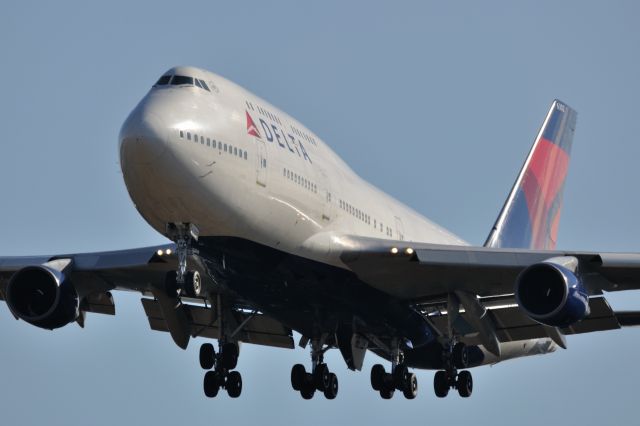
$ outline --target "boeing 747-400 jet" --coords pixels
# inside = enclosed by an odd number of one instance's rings
[[[640,254],[606,253],[556,250],[556,244],[564,187],[577,113],[564,103],[554,100],[503,208],[482,247],[472,246],[358,177],[316,134],[287,114],[235,84],[211,72],[191,67],[175,67],[164,73],[126,119],[118,139],[124,183],[137,210],[152,227],[175,244],[111,252],[0,258],[0,294],[16,318],[45,329],[55,329],[76,322],[83,327],[87,312],[115,315],[113,290],[139,291],[143,296],[142,305],[152,329],[168,332],[178,346],[185,349],[193,336],[218,340],[217,350],[210,342],[201,345],[199,362],[204,370],[204,394],[214,398],[222,388],[233,398],[242,392],[242,376],[236,369],[241,342],[293,349],[293,330],[302,335],[298,345],[311,348],[311,366],[293,365],[290,385],[308,400],[318,391],[330,400],[338,395],[338,379],[323,360],[326,350],[337,348],[350,370],[361,370],[368,350],[389,361],[389,369],[378,363],[371,370],[371,386],[383,398],[390,399],[398,389],[408,400],[417,397],[417,379],[411,368],[436,370],[433,386],[437,397],[445,397],[451,389],[468,398],[473,388],[471,368],[520,357],[549,353],[566,346],[566,335],[640,325],[640,312],[613,312],[602,292],[640,288]]]

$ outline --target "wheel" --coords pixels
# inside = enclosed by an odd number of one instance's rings
[[[380,391],[381,390],[386,372],[384,368],[381,364],[376,364],[372,367],[370,376],[372,388],[376,391]]]
[[[306,375],[306,371],[305,367],[301,364],[296,364],[292,367],[291,374],[291,383],[294,390],[299,391],[302,389],[305,383]]]
[[[316,390],[314,383],[313,376],[311,373],[306,373],[304,383],[301,387],[300,392],[303,399],[307,400],[312,399]]]
[[[330,373],[329,376],[329,384],[327,388],[324,392],[325,397],[330,400],[331,400],[335,399],[338,393],[338,381],[337,377],[334,373]]]
[[[405,398],[410,399],[415,399],[417,395],[418,387],[417,376],[413,373],[408,373],[405,381],[403,392]]]
[[[229,370],[234,369],[237,365],[238,358],[239,352],[239,346],[235,343],[225,343],[222,347],[222,351],[221,355],[222,363],[223,367]]]
[[[457,386],[460,397],[468,397],[472,394],[473,386],[472,374],[468,371],[463,371],[459,373],[457,381]]]
[[[452,353],[453,360],[455,367],[460,369],[467,368],[469,360],[468,355],[468,350],[467,346],[463,343],[459,342],[454,347]]]
[[[380,394],[383,399],[390,399],[393,397],[395,390],[395,389],[389,387],[385,387],[381,389],[380,390]]]
[[[171,271],[166,274],[165,279],[165,284],[164,289],[167,296],[172,297],[176,297],[178,293],[177,274],[175,271]]]
[[[406,381],[409,374],[409,371],[406,365],[400,364],[396,366],[393,372],[393,379],[396,389],[403,391],[405,388]]]
[[[213,371],[208,371],[204,377],[204,392],[207,397],[212,398],[217,396],[220,386],[220,382],[218,379],[218,374]]]
[[[434,390],[437,397],[442,398],[447,397],[449,390],[449,384],[447,375],[444,370],[440,370],[435,373],[434,380]]]
[[[210,370],[214,366],[215,356],[215,351],[214,346],[210,343],[206,343],[200,346],[199,360],[201,367],[206,370]]]
[[[228,374],[225,386],[229,396],[232,398],[236,398],[240,396],[242,389],[242,381],[241,374],[236,371],[232,371]]]
[[[327,365],[323,363],[318,364],[313,372],[313,379],[317,390],[324,392],[328,388],[329,384],[330,371]]]
[[[199,297],[202,292],[202,285],[201,276],[198,271],[189,271],[185,276],[184,287],[187,297]]]

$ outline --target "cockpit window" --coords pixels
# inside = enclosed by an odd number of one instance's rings
[[[202,87],[199,80],[197,79],[194,80],[196,86],[200,87],[201,89]]]
[[[155,85],[166,85],[169,83],[171,76],[169,75],[165,75],[161,77],[158,80]]]
[[[208,91],[210,91],[209,87],[207,85],[203,80],[199,80],[202,87],[204,89]]]
[[[174,75],[171,81],[171,85],[192,85],[194,84],[193,79],[194,81],[193,77]]]

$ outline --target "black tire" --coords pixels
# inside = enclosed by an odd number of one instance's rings
[[[440,370],[435,373],[434,380],[434,390],[437,397],[442,398],[447,397],[449,390],[449,384],[447,375],[444,370]]]
[[[404,364],[400,364],[396,366],[393,372],[393,379],[394,385],[397,390],[404,391],[406,382],[408,377],[409,373],[408,367]]]
[[[294,390],[299,391],[302,389],[305,384],[306,376],[306,371],[305,367],[301,364],[296,364],[292,367],[291,374],[291,383]]]
[[[335,399],[338,393],[338,380],[337,376],[333,373],[329,373],[329,384],[327,388],[324,392],[325,397],[330,400],[331,400]]]
[[[217,372],[212,371],[208,371],[204,377],[204,381],[203,386],[205,395],[210,398],[216,397],[219,391],[220,387],[220,383]]]
[[[169,271],[165,277],[164,290],[167,296],[173,298],[177,297],[178,293],[177,274],[175,271]]]
[[[417,376],[413,373],[408,373],[405,379],[406,380],[404,386],[403,393],[406,399],[415,399],[417,395],[418,387]]]
[[[235,343],[225,343],[222,348],[221,358],[223,367],[228,370],[232,370],[232,369],[236,368],[238,360],[239,352],[239,346]]]
[[[212,369],[214,365],[215,357],[215,351],[214,346],[210,343],[206,343],[201,345],[200,349],[199,358],[200,364],[203,369],[208,370]]]
[[[202,292],[202,282],[200,274],[198,271],[188,271],[185,277],[184,285],[185,295],[192,298],[199,297]]]
[[[457,384],[458,392],[460,396],[465,398],[469,397],[472,393],[473,389],[473,382],[471,373],[468,371],[463,371],[458,374]]]
[[[380,394],[383,399],[387,399],[387,400],[392,398],[394,394],[395,390],[396,389],[385,387],[384,388],[380,390]]]
[[[376,364],[372,367],[370,376],[372,388],[376,391],[381,391],[384,381],[384,376],[386,372],[384,368],[381,364]]]
[[[329,369],[327,365],[323,363],[317,365],[313,373],[313,379],[315,386],[318,391],[324,392],[328,388],[329,384],[330,373]]]
[[[314,384],[313,375],[310,373],[306,373],[304,384],[300,389],[300,393],[303,399],[308,400],[312,399],[315,393],[316,389]]]
[[[240,396],[242,391],[242,378],[240,373],[236,371],[232,371],[228,373],[228,374],[225,386],[228,394],[232,398],[236,398]]]
[[[469,360],[468,349],[464,343],[460,342],[454,346],[452,354],[454,364],[456,368],[460,369],[467,368],[469,364]]]

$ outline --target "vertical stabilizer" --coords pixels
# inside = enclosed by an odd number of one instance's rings
[[[558,229],[562,205],[562,196],[567,173],[571,147],[576,124],[577,113],[561,101],[554,100],[514,185],[485,243],[485,247],[544,249],[554,249],[556,245]]]

